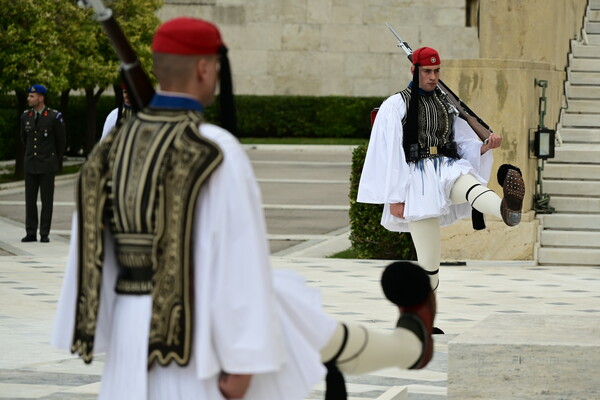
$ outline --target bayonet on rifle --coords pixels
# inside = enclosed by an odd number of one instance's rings
[[[489,126],[474,113],[449,87],[444,84],[442,80],[439,80],[438,85],[441,91],[445,93],[452,102],[459,112],[459,116],[465,120],[475,132],[480,139],[484,142],[486,142],[490,134],[493,133]],[[408,59],[412,62],[412,54],[413,52],[407,42],[403,41],[394,29],[386,22],[386,25],[393,35],[398,39],[397,46],[403,49],[407,55]]]
[[[398,39],[397,46],[403,49],[407,55],[410,61],[412,61],[412,50],[408,44],[408,43],[402,40],[401,38],[393,28],[387,23],[386,24],[386,25],[393,35]]]

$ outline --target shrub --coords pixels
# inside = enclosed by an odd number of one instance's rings
[[[315,138],[368,138],[370,130],[369,112],[381,103],[382,98],[374,97],[353,97],[331,96],[318,97],[310,96],[262,96],[240,95],[235,97],[238,122],[239,137],[273,138],[290,137]],[[205,115],[207,120],[215,121],[218,114],[218,100],[214,106],[207,108]]]
[[[383,205],[359,203],[356,200],[361,175],[367,149],[366,145],[356,146],[353,152],[350,191],[349,195],[350,201],[350,213],[349,211],[351,229],[350,240],[358,258],[379,259],[389,259],[416,260],[416,252],[409,233],[400,233],[388,231],[380,223]]]
[[[5,109],[0,109],[0,134],[0,156],[0,160],[7,160],[15,158],[16,140],[20,140],[19,133],[18,118],[15,110]]]
[[[240,95],[235,97],[237,112],[239,137],[247,138],[368,138],[370,130],[369,114],[372,109],[380,104],[383,99],[379,97],[307,96],[266,96]],[[77,155],[85,146],[86,117],[84,96],[70,95],[68,110],[61,110],[65,117],[68,155]],[[16,114],[15,95],[0,96],[0,116],[4,117],[5,123],[0,125],[0,142],[4,148],[18,136],[18,121]],[[114,96],[101,96],[97,108],[97,139],[99,139],[105,118],[115,106]],[[206,109],[205,116],[208,121],[217,121],[218,109],[218,101]],[[14,157],[14,145],[8,153],[4,151],[0,153],[1,159]],[[48,106],[59,109],[58,99],[54,99]],[[11,115],[15,115],[15,119],[7,119]]]

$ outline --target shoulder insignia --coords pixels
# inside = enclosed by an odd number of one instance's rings
[[[63,120],[62,113],[56,109],[48,108],[44,111],[44,116],[48,116],[49,114],[52,116],[53,116],[61,122],[65,122]]]

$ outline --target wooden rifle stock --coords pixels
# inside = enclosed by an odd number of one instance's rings
[[[143,69],[135,52],[131,46],[120,26],[111,14],[111,17],[101,22],[104,29],[111,42],[111,43],[121,62],[122,74],[134,109],[140,110],[149,104],[155,92],[153,85],[149,77]]]
[[[149,77],[143,69],[136,54],[120,26],[114,17],[112,11],[104,6],[102,0],[81,0],[80,4],[93,8],[96,14],[96,18],[102,25],[121,63],[122,74],[132,103],[132,107],[136,110],[140,110],[149,104],[155,92],[153,85]]]
[[[442,90],[448,97],[457,109],[461,118],[466,121],[473,130],[482,141],[486,142],[492,132],[488,125],[484,122],[471,111],[469,107],[465,104],[440,80],[438,83]]]

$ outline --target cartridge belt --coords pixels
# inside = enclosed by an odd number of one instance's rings
[[[119,273],[115,291],[120,294],[151,294],[153,285],[153,246],[154,234],[126,233],[114,234],[116,245],[116,253],[119,269]]]

